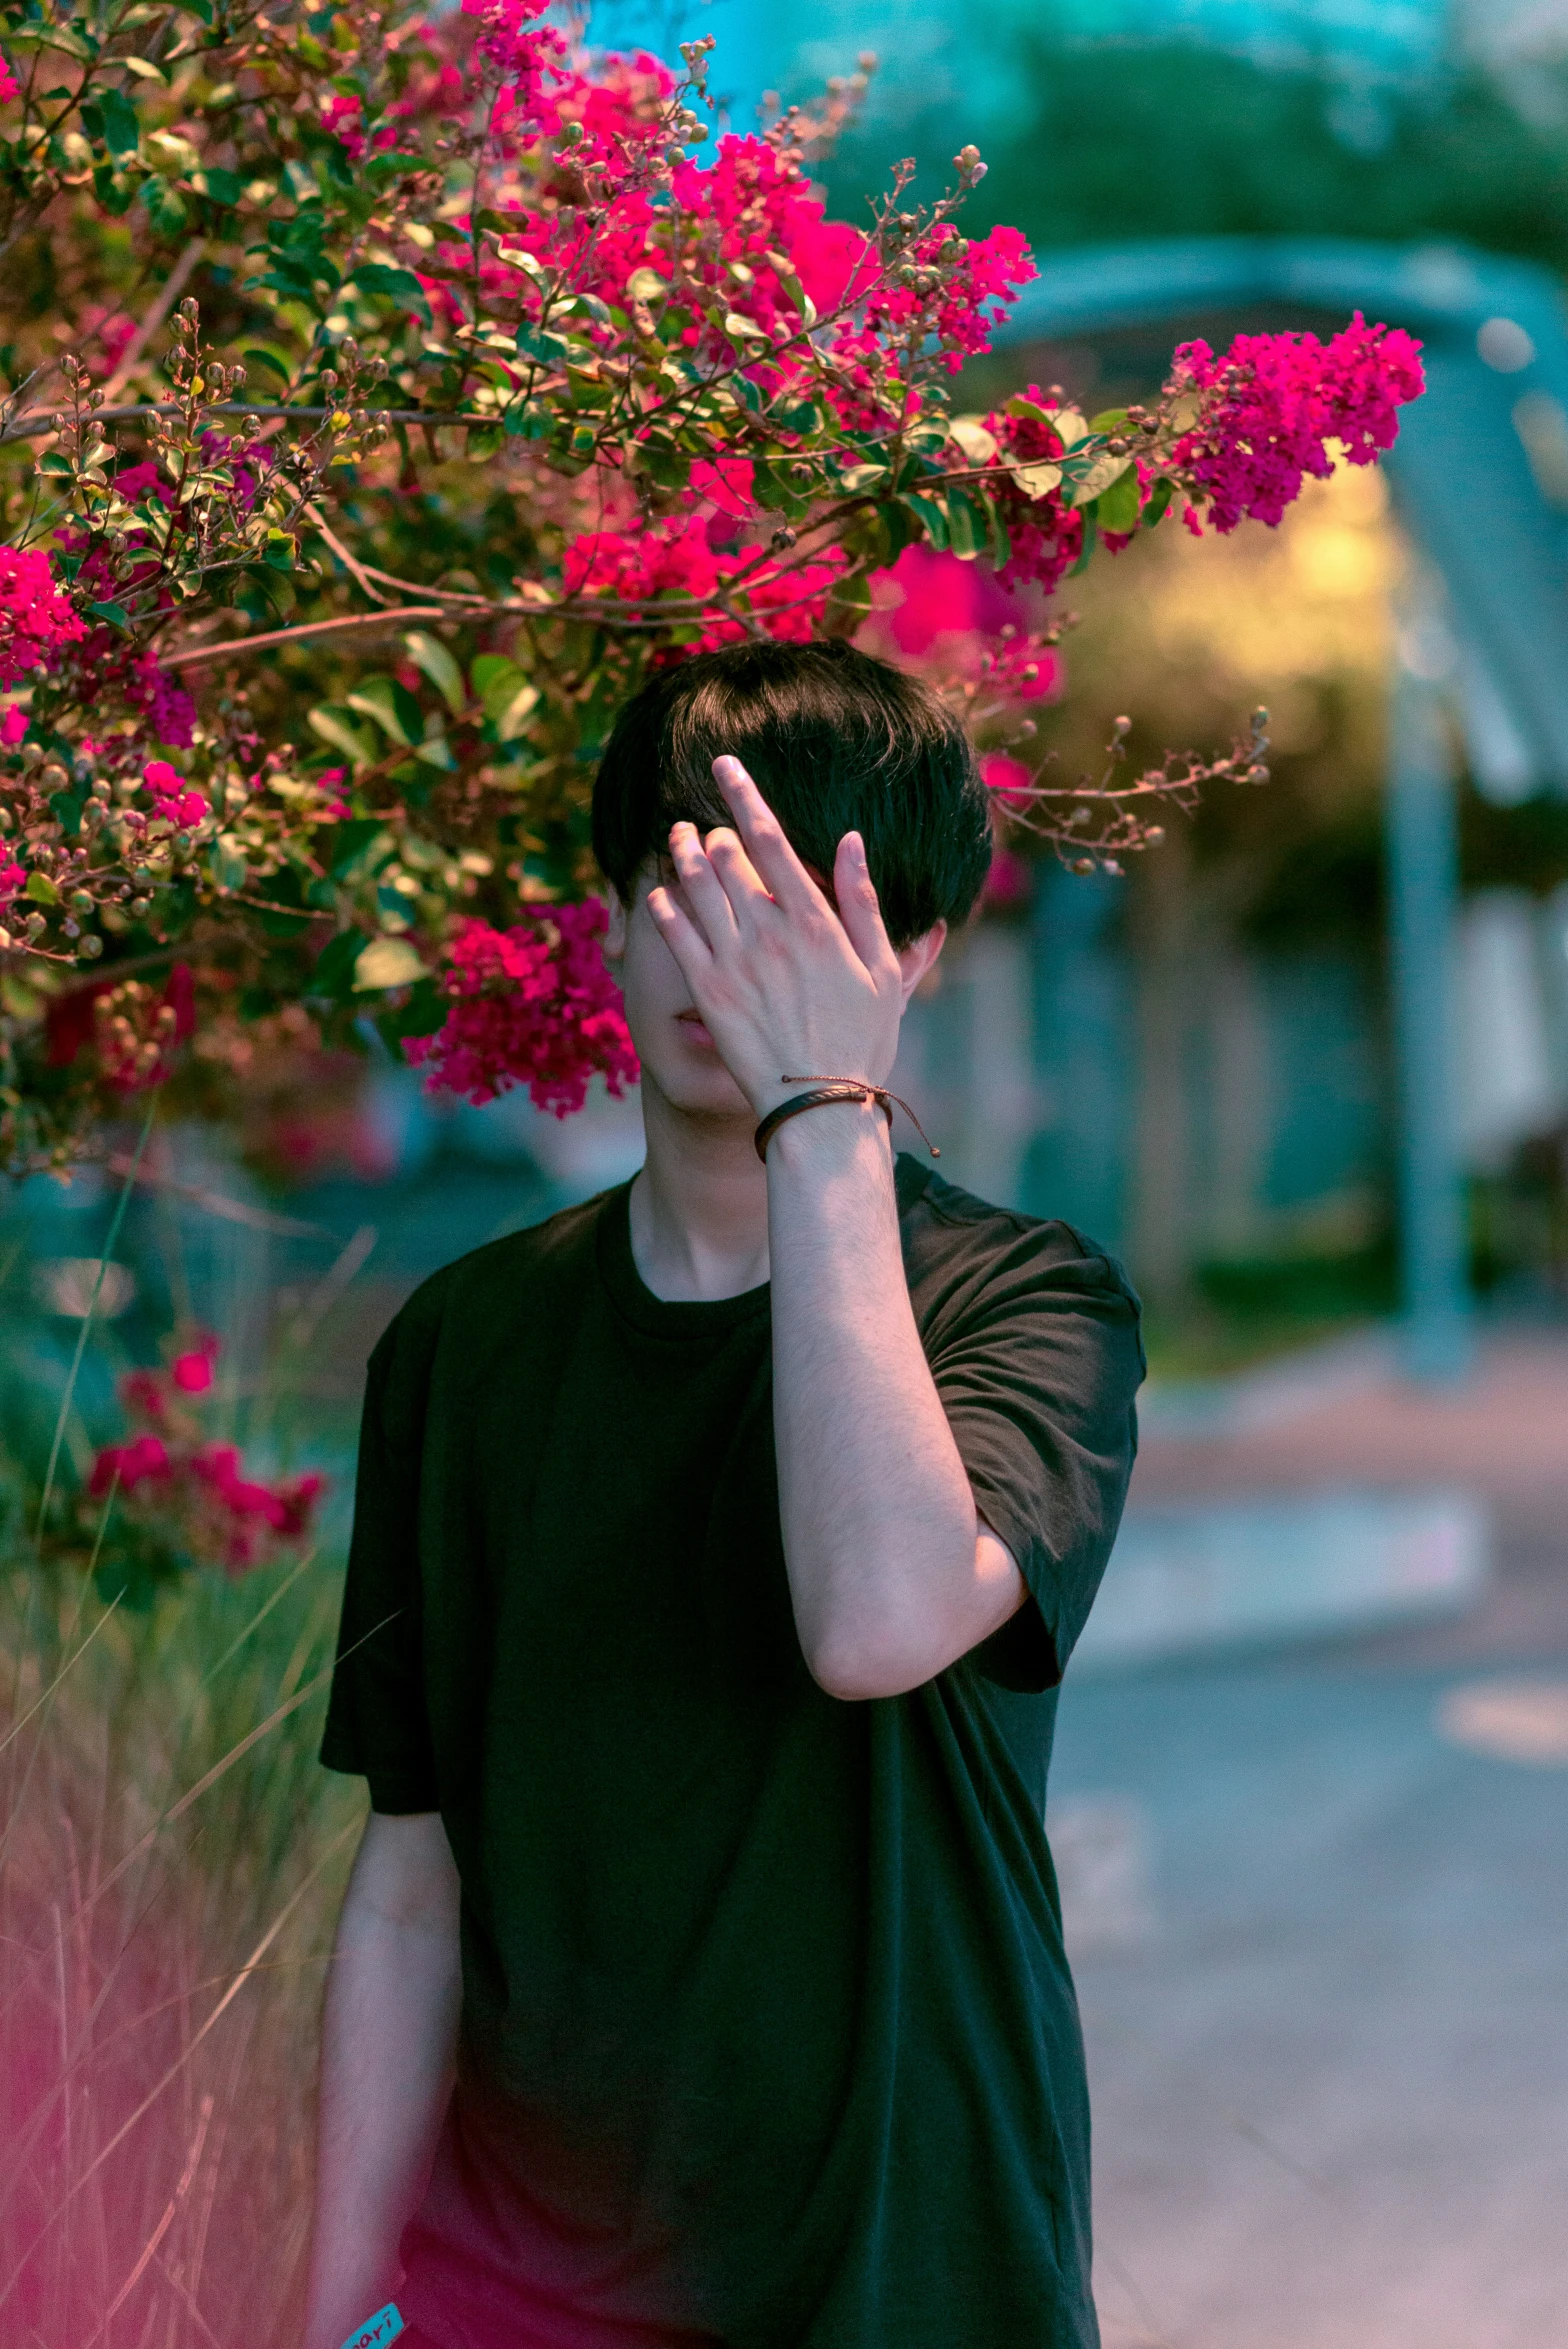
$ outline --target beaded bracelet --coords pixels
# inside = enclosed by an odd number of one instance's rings
[[[768,1143],[778,1128],[792,1116],[813,1108],[848,1101],[872,1101],[883,1112],[891,1129],[894,1103],[905,1111],[934,1158],[940,1158],[940,1149],[930,1142],[909,1104],[885,1088],[857,1078],[785,1077],[780,1081],[814,1088],[781,1103],[756,1126],[754,1141],[758,1156],[765,1164]]]

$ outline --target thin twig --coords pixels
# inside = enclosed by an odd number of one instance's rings
[[[186,246],[121,356],[111,379],[103,388],[104,402],[113,402],[129,380],[149,341],[158,331],[183,291],[206,249],[206,238],[197,236]]]
[[[127,1180],[185,1199],[215,1218],[282,1237],[328,1239],[335,1237],[327,1227],[275,1213],[180,1180],[150,1168],[139,1168],[124,1154],[112,1154],[105,1162],[109,1170]]]
[[[162,656],[160,666],[167,670],[193,667],[233,656],[238,656],[328,634],[358,631],[422,620],[448,618],[453,616],[445,603],[392,607],[366,614],[350,615],[245,637],[224,639]]]
[[[203,405],[204,415],[229,415],[318,421],[343,412],[338,405],[230,401]],[[493,429],[502,419],[496,414],[473,411],[434,412],[417,409],[371,411],[374,417],[396,423]],[[170,415],[183,415],[186,411],[182,403],[170,401],[103,405],[87,412],[94,423],[119,422]],[[74,419],[75,410],[36,412],[0,431],[0,442],[44,436]]]
[[[336,535],[327,523],[318,504],[311,502],[303,508],[304,516],[316,530],[373,604],[385,607],[390,599],[372,583],[371,576]]]

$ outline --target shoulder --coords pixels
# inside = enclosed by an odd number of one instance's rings
[[[954,1325],[1045,1313],[1082,1313],[1131,1340],[1141,1363],[1140,1302],[1121,1263],[1111,1252],[1064,1220],[1033,1216],[983,1200],[906,1156],[899,1160],[898,1188],[907,1275],[918,1321],[935,1334]]]
[[[979,1277],[1029,1266],[1040,1272],[1054,1268],[1072,1285],[1102,1288],[1121,1295],[1135,1311],[1139,1303],[1124,1268],[1111,1252],[1064,1220],[1038,1217],[994,1205],[904,1156],[899,1160],[898,1193],[906,1256],[912,1276],[964,1265]]]
[[[537,1291],[591,1261],[596,1227],[611,1192],[564,1210],[542,1223],[473,1249],[426,1279],[404,1302],[369,1357],[371,1383],[426,1383],[437,1350],[453,1337],[482,1346],[488,1331],[516,1327],[516,1315],[536,1302]]]

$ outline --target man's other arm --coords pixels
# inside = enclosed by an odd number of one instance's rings
[[[398,2275],[398,2241],[425,2183],[435,2142],[451,2092],[461,1991],[458,1878],[440,1815],[430,1812],[404,1816],[371,1813],[356,1857],[336,1936],[325,2004],[319,2099],[314,2220],[303,2349],[337,2349],[356,2327],[393,2295]]]

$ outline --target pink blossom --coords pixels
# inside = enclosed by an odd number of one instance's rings
[[[886,614],[886,629],[898,653],[914,659],[946,654],[978,667],[979,638],[998,635],[1004,627],[1018,624],[1023,616],[1019,602],[998,581],[995,573],[978,562],[966,562],[921,542],[906,547],[890,570],[874,575],[873,600]]]
[[[709,499],[721,513],[743,522],[750,519],[754,510],[753,484],[754,466],[749,459],[721,455],[717,460],[698,460],[691,468],[690,487],[696,495]]]
[[[174,1358],[170,1373],[174,1385],[184,1393],[194,1395],[209,1391],[213,1380],[212,1356],[216,1349],[203,1348],[185,1351]]]
[[[999,846],[993,854],[984,889],[984,899],[989,906],[1011,908],[1027,903],[1030,894],[1031,872],[1029,863],[1015,851]]]
[[[534,1103],[561,1116],[582,1108],[591,1075],[602,1072],[614,1096],[637,1078],[638,1068],[615,985],[605,968],[599,944],[607,921],[603,903],[592,899],[576,904],[523,908],[524,919],[504,932],[474,918],[458,923],[440,984],[452,1007],[436,1035],[408,1040],[408,1059],[427,1070],[427,1090],[448,1090],[479,1104],[518,1084],[526,1084]]]
[[[358,93],[331,91],[321,101],[321,127],[339,140],[352,160],[359,161],[366,147],[362,116],[362,100]]]
[[[158,1373],[144,1368],[128,1372],[120,1381],[118,1391],[122,1405],[129,1415],[146,1420],[156,1430],[166,1433],[168,1425],[167,1398],[163,1381]]]
[[[29,722],[27,712],[14,703],[7,706],[0,715],[0,743],[7,747],[14,746],[23,740],[27,732]]]
[[[0,904],[9,902],[25,885],[27,877],[25,868],[5,848],[0,848]]]
[[[102,1497],[118,1479],[119,1488],[128,1495],[146,1480],[166,1480],[172,1475],[168,1448],[160,1436],[149,1432],[136,1435],[128,1444],[107,1446],[98,1453],[89,1480],[89,1492],[94,1497]]]
[[[202,793],[189,787],[169,762],[155,759],[146,764],[143,771],[144,781],[152,797],[157,815],[182,828],[194,828],[210,814],[210,804]]]
[[[19,95],[19,87],[9,65],[2,55],[0,58],[0,104],[5,104]]]
[[[1020,761],[1004,753],[994,751],[979,760],[979,774],[989,792],[1005,806],[1013,808],[1027,807],[1031,802],[1036,788],[1035,778],[1031,770]]]
[[[1200,395],[1198,420],[1174,447],[1172,467],[1194,495],[1182,518],[1201,534],[1200,514],[1223,535],[1248,517],[1276,525],[1308,476],[1327,478],[1334,464],[1327,443],[1338,442],[1348,462],[1365,466],[1393,444],[1398,428],[1397,409],[1425,389],[1417,342],[1402,330],[1368,325],[1358,311],[1351,324],[1325,344],[1310,333],[1239,335],[1221,359],[1201,339],[1180,347],[1173,358],[1172,387]]]
[[[0,546],[0,688],[14,686],[23,675],[44,665],[49,655],[65,644],[81,640],[88,632],[55,579],[47,556],[39,551]]]
[[[122,468],[114,476],[114,489],[129,503],[134,504],[148,495],[155,497],[167,508],[173,504],[173,492],[157,464],[148,459]]]
[[[805,641],[819,630],[828,594],[847,558],[836,546],[794,571],[781,572],[771,563],[759,564],[755,551],[727,551],[712,544],[702,519],[689,515],[652,524],[633,533],[595,532],[583,534],[567,546],[562,583],[567,595],[600,596],[645,604],[669,596],[691,603],[694,636],[688,650],[707,650],[745,638],[745,622],[715,605],[720,592],[728,588],[741,595],[771,636],[786,641]]]

